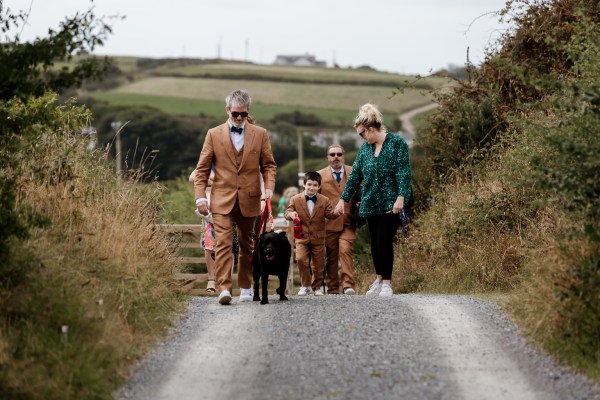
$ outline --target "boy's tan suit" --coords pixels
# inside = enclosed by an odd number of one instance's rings
[[[333,206],[327,197],[317,193],[317,200],[311,216],[308,207],[304,192],[294,196],[290,199],[290,203],[285,212],[285,218],[289,220],[289,213],[293,211],[297,212],[302,222],[302,228],[303,238],[299,239],[295,239],[296,249],[296,256],[301,279],[301,286],[310,287],[314,290],[318,289],[322,286],[325,257],[324,249],[325,247],[325,229],[326,219],[333,219],[338,217],[333,213]],[[311,269],[312,271],[312,283],[310,276]]]

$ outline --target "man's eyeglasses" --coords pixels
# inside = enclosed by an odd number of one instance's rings
[[[342,157],[343,155],[343,153],[342,152],[339,152],[335,153],[329,153],[329,156],[332,157]]]
[[[234,118],[238,118],[238,116],[242,116],[240,117],[245,118],[250,114],[247,112],[241,112],[233,111],[232,110],[231,115]]]
[[[364,134],[366,131],[366,129],[364,129],[364,130],[358,133],[360,137],[364,139]]]

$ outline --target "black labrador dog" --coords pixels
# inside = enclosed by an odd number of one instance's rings
[[[269,275],[277,275],[279,278],[279,287],[276,291],[280,297],[280,301],[288,300],[285,294],[287,277],[288,277],[290,257],[291,255],[291,246],[288,240],[285,232],[266,232],[260,236],[256,244],[252,260],[254,284],[254,292],[253,301],[261,301],[261,304],[268,304],[268,292],[267,288]],[[262,278],[262,301],[259,295],[259,282]]]

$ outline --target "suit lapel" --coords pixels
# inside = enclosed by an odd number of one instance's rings
[[[315,218],[319,212],[323,207],[323,200],[319,201],[318,199],[315,205],[314,204],[313,213],[311,217],[311,220],[314,216]]]
[[[236,164],[236,157],[234,151],[234,147],[230,135],[229,127],[228,123],[222,124],[221,133],[221,144],[230,158],[234,165]]]
[[[309,211],[308,207],[307,202],[304,197],[301,197],[300,200],[300,207],[301,207],[304,214],[310,219],[312,218]],[[304,196],[304,194],[301,195]]]
[[[240,169],[243,167],[246,161],[249,154],[254,147],[254,141],[256,137],[256,133],[252,125],[248,123],[246,123],[244,131],[244,143],[242,159]]]
[[[351,168],[349,166],[345,165],[343,167],[344,169],[344,173],[342,178],[342,182],[344,185],[342,186],[346,186],[345,185],[351,172]],[[341,187],[342,185],[340,185],[340,195],[342,192]]]

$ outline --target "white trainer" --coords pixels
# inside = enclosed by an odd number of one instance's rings
[[[351,287],[347,287],[343,289],[344,296],[345,295],[354,295],[356,294],[355,290]]]
[[[239,301],[242,302],[251,302],[253,299],[253,291],[252,289],[248,289],[240,288],[240,294]]]
[[[388,284],[382,284],[381,287],[378,297],[392,297],[393,293],[393,291],[390,285]]]
[[[366,296],[378,296],[381,291],[382,284],[380,280],[379,282],[379,279],[376,279],[371,285],[366,293]]]
[[[300,296],[306,296],[311,290],[311,288],[309,287],[300,287],[300,288],[297,295]]]
[[[314,291],[314,296],[323,296],[324,294],[324,292],[322,288],[318,289]]]
[[[218,298],[218,302],[222,305],[225,305],[230,304],[232,297],[231,298],[231,294],[228,290],[224,290],[219,294]]]

